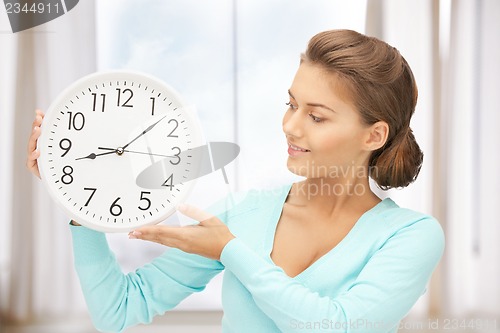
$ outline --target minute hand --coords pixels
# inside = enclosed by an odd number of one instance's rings
[[[163,120],[166,116],[165,116],[153,124],[151,125],[145,130],[135,138],[124,146],[121,148],[125,149],[126,148],[135,141],[142,136],[154,128],[159,122]]]

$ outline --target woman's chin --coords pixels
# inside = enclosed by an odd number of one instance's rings
[[[309,168],[307,163],[301,163],[296,159],[292,157],[288,157],[287,162],[287,167],[290,172],[296,175],[304,177],[308,177],[309,173],[308,167]]]

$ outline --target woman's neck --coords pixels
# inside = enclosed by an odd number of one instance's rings
[[[318,214],[331,217],[345,214],[365,212],[373,207],[381,201],[370,189],[368,177],[326,178],[308,178],[303,181],[293,185],[288,202],[297,205],[306,207]]]

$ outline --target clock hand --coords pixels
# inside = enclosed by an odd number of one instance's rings
[[[177,157],[175,156],[171,156],[167,155],[157,154],[147,152],[143,152],[127,150],[123,149],[123,152],[133,153],[137,154],[141,154],[153,156],[167,157],[172,158]],[[105,150],[111,150],[114,152],[117,150],[113,148],[102,147],[98,147],[98,149]]]
[[[166,116],[165,116],[153,124],[151,125],[145,130],[135,138],[131,141],[122,147],[122,149],[124,149],[126,148],[135,141],[142,136],[148,132],[156,126],[159,122],[163,120]]]
[[[84,157],[78,158],[75,160],[88,159],[94,159],[98,156],[106,155],[114,153],[118,153],[116,154],[121,155],[126,151],[125,148],[127,147],[139,138],[154,128],[159,122],[163,120],[166,116],[164,116],[153,124],[151,125],[145,130],[131,141],[124,146],[114,149],[116,148],[107,148],[99,147],[98,149],[110,150],[109,152],[103,153],[98,154],[92,153]],[[150,155],[156,156],[173,157],[171,156],[152,154],[147,153],[149,156]],[[128,152],[142,154],[147,154],[145,153],[128,151]]]
[[[114,151],[111,151],[103,153],[98,154],[92,153],[84,157],[77,158],[74,160],[90,159],[94,160],[95,158],[99,156],[106,155],[114,153],[116,153],[117,150],[115,149],[112,150]]]
[[[133,142],[153,128],[156,124],[165,118],[166,116],[161,119],[149,127],[137,137],[133,140],[123,147],[113,148],[102,147],[98,147],[98,149],[103,150],[110,150],[107,152],[98,154],[92,153],[88,155],[83,157],[77,158],[74,160],[88,159],[92,159],[92,160],[99,156],[106,155],[114,153],[121,155],[125,152],[133,153],[138,154],[143,154],[153,156],[167,157],[172,158],[178,156],[173,156],[158,154],[149,153],[136,151],[126,150],[125,147]]]

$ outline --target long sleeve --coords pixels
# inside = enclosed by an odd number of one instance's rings
[[[209,280],[221,271],[223,267],[220,262],[195,255],[185,253],[175,249],[169,249],[161,256],[133,273],[123,274],[113,254],[109,248],[104,234],[82,227],[71,227],[73,242],[76,269],[92,320],[98,330],[106,332],[120,332],[127,327],[140,323],[149,323],[155,315],[161,314],[174,307],[182,300],[194,292],[198,292],[204,289]]]
[[[394,331],[396,326],[423,293],[430,277],[442,254],[444,246],[444,238],[441,227],[434,219],[427,217],[410,224],[398,230],[382,244],[368,260],[359,274],[349,288],[336,297],[323,296],[285,274],[283,270],[256,253],[240,239],[234,239],[227,244],[222,253],[221,260],[227,270],[231,272],[251,294],[256,304],[275,324],[281,332],[310,332],[313,326],[327,332],[385,332]],[[341,260],[360,260],[354,250],[349,258],[349,254]],[[340,260],[338,270],[343,266]]]

